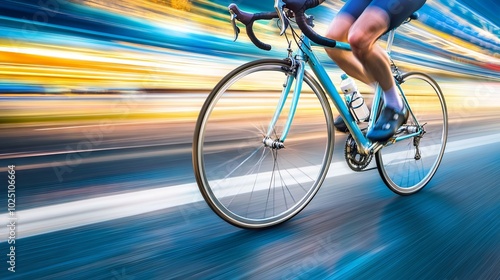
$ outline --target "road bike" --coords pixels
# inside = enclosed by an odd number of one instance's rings
[[[281,34],[293,33],[286,36],[288,44],[288,55],[283,59],[262,59],[247,63],[233,70],[218,83],[209,95],[201,110],[196,124],[193,142],[193,166],[198,186],[205,200],[213,211],[230,224],[244,228],[263,228],[277,225],[290,219],[303,210],[316,194],[329,173],[334,145],[334,122],[330,102],[334,105],[347,126],[349,132],[345,145],[344,157],[349,167],[357,172],[365,170],[374,156],[381,177],[389,189],[400,195],[414,194],[426,186],[438,169],[445,151],[448,129],[447,110],[443,94],[438,84],[427,74],[416,72],[402,73],[392,60],[392,68],[395,81],[409,114],[408,120],[388,142],[370,142],[365,136],[367,129],[374,124],[382,107],[382,90],[377,87],[372,100],[370,116],[367,121],[357,121],[314,52],[313,47],[328,47],[351,51],[349,43],[333,41],[316,33],[313,29],[313,17],[306,15],[304,7],[295,7],[280,0],[275,1],[275,12],[251,13],[240,10],[236,4],[230,4],[229,9],[236,36],[240,33],[235,20],[245,24],[247,34],[253,43],[261,49],[270,50],[271,46],[260,41],[254,34],[253,23],[257,20],[279,19]],[[394,29],[389,32],[387,42],[387,52],[390,56],[395,33]],[[292,41],[298,49],[292,51]],[[414,13],[408,21],[419,16]],[[295,24],[302,32],[295,32]],[[307,64],[312,72],[306,69]]]

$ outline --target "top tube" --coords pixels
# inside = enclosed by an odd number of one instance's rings
[[[388,32],[387,44],[386,51],[389,55],[390,54],[394,39],[396,30],[397,29],[393,29]],[[352,49],[349,43],[344,42],[336,41],[336,45],[337,46],[333,47],[335,49],[345,50],[348,51],[352,51]],[[326,46],[316,43],[311,40],[310,42],[312,46],[314,46],[328,48],[333,49],[330,47]]]

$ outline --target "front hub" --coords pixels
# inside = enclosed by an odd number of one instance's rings
[[[278,139],[273,140],[273,139],[269,137],[265,137],[262,142],[265,146],[270,148],[273,149],[283,149],[284,147],[284,143]]]

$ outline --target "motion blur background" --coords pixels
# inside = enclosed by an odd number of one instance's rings
[[[248,232],[231,227],[216,217],[201,200],[194,183],[190,153],[194,124],[205,97],[219,80],[231,70],[245,62],[266,57],[280,58],[286,56],[286,40],[279,37],[275,21],[256,23],[255,28],[258,37],[274,47],[268,52],[257,49],[243,33],[234,44],[227,6],[232,2],[251,12],[272,11],[274,1],[132,0],[27,0],[23,1],[1,0],[0,5],[0,170],[3,177],[9,165],[15,164],[17,172],[18,250],[17,273],[4,276],[23,279],[132,279],[267,277],[273,278],[324,277],[354,278],[365,276],[391,278],[500,279],[500,192],[497,186],[499,160],[500,82],[500,3],[496,0],[429,0],[421,10],[419,20],[399,28],[393,52],[397,64],[404,71],[421,70],[434,77],[441,86],[447,101],[450,119],[450,148],[436,177],[422,193],[402,201],[386,189],[375,171],[327,182],[317,198],[296,218],[274,231]],[[327,1],[309,12],[315,16],[317,31],[323,32],[344,1]],[[340,83],[340,72],[323,53],[321,57],[336,85]],[[342,162],[344,135],[337,135],[335,162]],[[2,242],[0,275],[4,275],[7,246]],[[1,216],[6,218],[6,198],[1,194]],[[4,226],[0,231],[2,241],[8,235]],[[371,95],[369,87],[360,85],[364,94]],[[188,194],[171,190],[188,189]]]
[[[222,75],[243,62],[262,56],[283,56],[286,50],[284,41],[276,37],[276,21],[264,21],[255,27],[261,39],[266,42],[273,42],[274,50],[268,53],[255,48],[243,34],[237,44],[232,43],[232,29],[228,21],[227,5],[233,1],[146,0],[136,1],[87,0],[75,1],[50,0],[28,1],[16,1],[7,0],[1,2],[2,54],[2,92],[70,93],[165,89],[209,90]],[[444,1],[429,1],[421,10],[422,17],[411,25],[402,27],[397,39],[396,58],[417,67],[444,75],[454,75],[463,77],[498,78],[500,69],[498,16],[494,14],[499,3],[495,1]],[[310,12],[316,16],[317,28],[322,33],[341,5],[343,1],[329,1]],[[271,10],[273,1],[235,1],[243,8],[253,12]]]

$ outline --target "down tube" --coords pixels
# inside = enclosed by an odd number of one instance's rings
[[[321,64],[315,55],[310,51],[306,48],[303,48],[306,55],[309,59],[309,64],[311,68],[317,77],[324,88],[330,96],[333,102],[337,109],[340,113],[351,133],[359,146],[363,147],[367,147],[371,144],[366,139],[357,125],[348,108],[329,77],[326,71]]]

